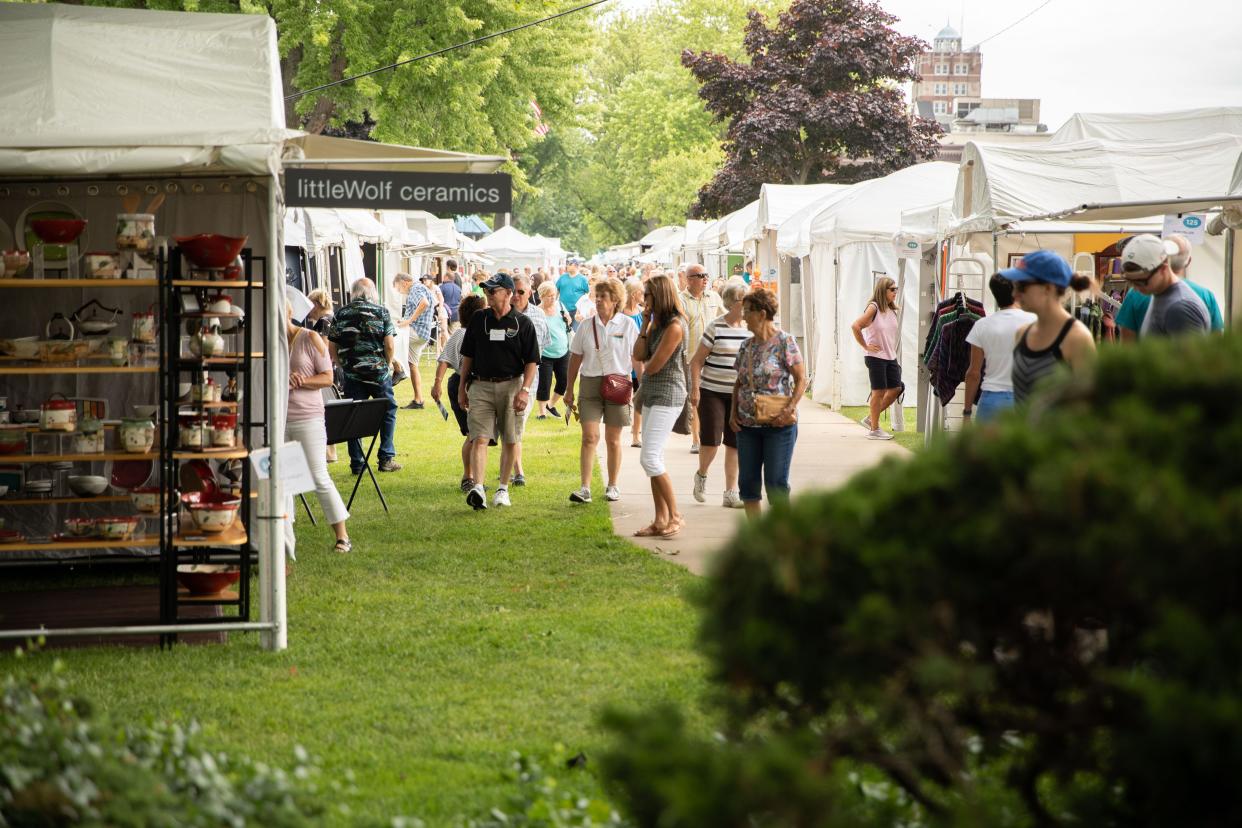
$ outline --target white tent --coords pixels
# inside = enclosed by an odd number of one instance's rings
[[[641,248],[647,249],[661,244],[680,230],[684,232],[684,228],[677,225],[666,225],[655,228],[643,236],[638,242]]]
[[[500,228],[479,240],[478,244],[481,251],[496,261],[499,267],[522,267],[529,266],[533,268],[549,266],[555,263],[552,259],[547,241],[534,238],[523,233],[512,226],[508,225]]]
[[[1191,141],[1215,134],[1242,134],[1242,107],[1218,107],[1155,113],[1079,113],[1072,116],[1051,138],[1051,143],[1073,143],[1090,139],[1113,141],[1147,141],[1168,142]]]
[[[673,265],[679,254],[684,241],[685,227],[673,227],[671,232],[666,234],[649,250],[636,257],[638,262],[666,265]]]
[[[754,223],[748,228],[747,239],[760,239],[765,229],[779,227],[797,212],[810,205],[849,188],[849,185],[826,183],[806,185],[762,184]]]
[[[888,176],[855,185],[838,198],[833,199],[811,218],[808,230],[811,244],[809,273],[804,273],[804,317],[814,374],[811,392],[813,399],[836,406],[864,404],[870,391],[862,352],[853,341],[850,325],[865,309],[877,276],[886,275],[904,281],[893,240],[902,228],[902,212],[929,205],[947,205],[951,200],[958,170],[954,164],[930,162],[903,169]],[[907,268],[901,300],[904,305],[901,344],[903,377],[909,390],[906,403],[913,404],[917,372],[919,297],[917,267]]]
[[[248,246],[268,263],[266,281],[279,283],[281,214],[278,177],[283,141],[295,134],[285,129],[275,24],[268,16],[143,11],[59,5],[0,4],[0,109],[11,116],[0,120],[0,180],[23,178],[20,186],[0,187],[0,214],[8,221],[37,202],[52,198],[88,219],[88,237],[81,246],[110,244],[123,191],[140,195],[145,203],[157,191],[168,196],[156,219],[159,235],[188,235],[206,232],[248,236]],[[265,398],[271,442],[269,479],[262,484],[256,515],[271,514],[283,506],[280,476],[288,370],[282,291],[268,288],[262,314],[255,313],[255,349],[266,354],[252,392]],[[265,648],[286,647],[283,526],[280,521],[255,520],[250,529],[260,548],[260,621],[232,625],[233,629],[261,629]],[[127,376],[124,383],[107,374],[85,372],[67,379],[75,396],[106,398],[118,414],[134,402],[158,399],[157,374]],[[49,301],[71,309],[87,289],[68,283],[35,291],[6,289],[11,320],[40,316]],[[148,308],[154,291],[136,287],[109,291],[108,303],[128,311]],[[31,385],[38,376],[5,376],[5,388],[29,400],[49,390]]]

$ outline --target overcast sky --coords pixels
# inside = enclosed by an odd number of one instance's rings
[[[931,41],[948,20],[963,33],[965,46],[982,43],[984,97],[1041,98],[1041,119],[1054,131],[1074,112],[1153,112],[1207,106],[1242,106],[1242,0],[1185,0],[1176,3],[1153,0],[1054,0],[1005,33],[991,37],[1041,5],[1045,0],[881,0],[881,5],[899,18],[898,30]],[[620,6],[633,9],[648,6],[653,0],[617,0]]]

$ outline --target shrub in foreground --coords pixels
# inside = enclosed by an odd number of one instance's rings
[[[1242,342],[1236,336],[1106,349],[1092,378],[1061,381],[1029,412],[965,432],[908,460],[892,461],[858,476],[840,491],[805,495],[737,535],[701,594],[702,636],[729,725],[716,741],[694,740],[670,711],[609,717],[620,737],[604,768],[639,825],[1140,825],[1242,825],[1236,782],[1242,775]]]

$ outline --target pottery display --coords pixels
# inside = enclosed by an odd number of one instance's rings
[[[207,312],[221,314],[230,314],[234,313],[234,307],[231,299],[227,294],[220,292],[208,298],[205,309]]]
[[[151,420],[144,418],[124,418],[119,428],[119,439],[125,451],[131,453],[145,453],[150,452],[154,444],[155,436],[155,425]]]
[[[29,224],[31,230],[43,243],[51,245],[64,245],[74,243],[85,229],[88,221],[81,219],[62,219],[44,218],[46,219],[32,219]]]
[[[198,357],[212,357],[224,351],[224,340],[220,333],[220,326],[218,320],[213,319],[204,321],[197,333],[190,338],[190,347],[191,353]]]
[[[242,251],[248,237],[232,237],[215,234],[200,234],[195,236],[181,237],[174,237],[174,241],[195,268],[213,270],[227,268]]]
[[[177,566],[177,580],[192,595],[201,596],[216,595],[239,581],[240,571],[236,566],[217,564],[183,564]]]
[[[106,341],[110,363],[114,366],[123,366],[127,364],[129,356],[129,342],[123,339],[113,338]]]
[[[87,278],[106,279],[116,279],[121,277],[121,271],[119,257],[117,251],[91,251],[84,254],[85,273]]]
[[[58,392],[40,406],[40,428],[44,431],[56,431],[71,432],[75,431],[77,423],[77,410],[75,404]]]
[[[68,485],[71,491],[81,497],[92,497],[103,493],[108,484],[108,478],[95,475],[74,475],[68,477]]]
[[[70,518],[65,520],[64,525],[67,534],[74,537],[90,537],[95,531],[95,519],[91,518]]]
[[[194,384],[191,389],[191,401],[203,403],[220,402],[222,398],[222,390],[218,384],[211,378],[207,378],[198,383]]]
[[[4,251],[3,257],[5,277],[10,278],[18,278],[29,274],[30,256],[29,251],[13,249]]]
[[[236,432],[237,416],[234,412],[226,414],[216,414],[211,419],[211,445],[216,448],[233,448],[236,444]]]
[[[189,448],[200,449],[211,444],[211,436],[210,423],[207,417],[198,415],[184,415],[179,418],[178,443],[181,448]]]
[[[32,336],[12,339],[0,339],[0,353],[22,359],[36,359],[39,354],[39,339]]]
[[[154,420],[159,409],[158,405],[141,404],[130,405],[135,417]]]
[[[155,218],[153,214],[147,213],[122,213],[117,216],[116,244],[119,250],[135,250],[145,252],[152,250],[155,245]]]
[[[95,519],[95,529],[100,537],[109,540],[124,540],[129,538],[135,530],[140,519],[134,516],[111,516]]]
[[[0,455],[9,455],[25,453],[27,448],[27,428],[23,425],[6,425],[0,427]]]
[[[150,514],[158,512],[160,503],[161,488],[156,486],[134,488],[131,492],[131,500],[136,510],[141,513]]]
[[[122,313],[120,309],[106,307],[96,300],[91,300],[73,312],[70,318],[71,323],[76,324],[77,330],[86,335],[96,335],[108,333],[114,329]]]
[[[193,492],[182,496],[182,501],[187,507],[194,525],[200,531],[207,534],[219,534],[233,525],[241,503],[240,499],[223,493]]]
[[[79,454],[103,453],[105,446],[105,434],[102,422],[93,416],[87,415],[79,421],[73,440],[73,452]]]
[[[157,322],[156,315],[154,311],[154,304],[147,311],[134,313],[132,319],[131,341],[142,343],[152,343],[156,342]]]

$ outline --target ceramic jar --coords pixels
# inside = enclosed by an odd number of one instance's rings
[[[211,418],[212,435],[211,440],[211,445],[216,448],[233,448],[236,444],[236,432],[237,416],[234,412],[227,414],[217,414]]]
[[[11,455],[25,453],[27,448],[27,433],[25,425],[6,425],[0,427],[0,455]]]
[[[129,344],[126,340],[117,338],[107,339],[109,360],[113,366],[124,366],[128,362],[129,354]]]
[[[58,393],[49,398],[40,408],[40,428],[45,431],[54,431],[71,432],[75,431],[77,423],[77,412],[75,404]],[[58,395],[61,399],[55,399]]]
[[[224,340],[219,331],[219,324],[217,320],[212,319],[201,326],[198,332],[191,337],[190,344],[190,350],[196,356],[205,358],[214,356],[224,351]]]
[[[212,378],[205,378],[191,387],[191,402],[209,403],[221,401],[221,389]]]
[[[116,242],[119,250],[133,250],[145,252],[151,251],[155,245],[155,218],[153,214],[131,214],[123,213],[117,215],[117,231]]]
[[[94,417],[88,415],[83,418],[78,425],[77,432],[73,439],[73,452],[79,454],[88,454],[103,453],[105,445],[105,433],[101,421]]]
[[[186,449],[200,449],[210,446],[212,435],[209,419],[205,416],[195,415],[181,416],[179,423],[179,447]]]
[[[150,419],[142,418],[124,418],[121,423],[119,430],[119,439],[125,451],[129,453],[149,453],[154,445],[155,435],[155,425]]]
[[[146,311],[133,314],[131,339],[135,342],[142,343],[154,343],[156,339],[157,324],[156,315],[152,307]]]
[[[85,254],[85,270],[87,278],[110,279],[120,278],[121,272],[118,254],[113,251],[94,251]]]

